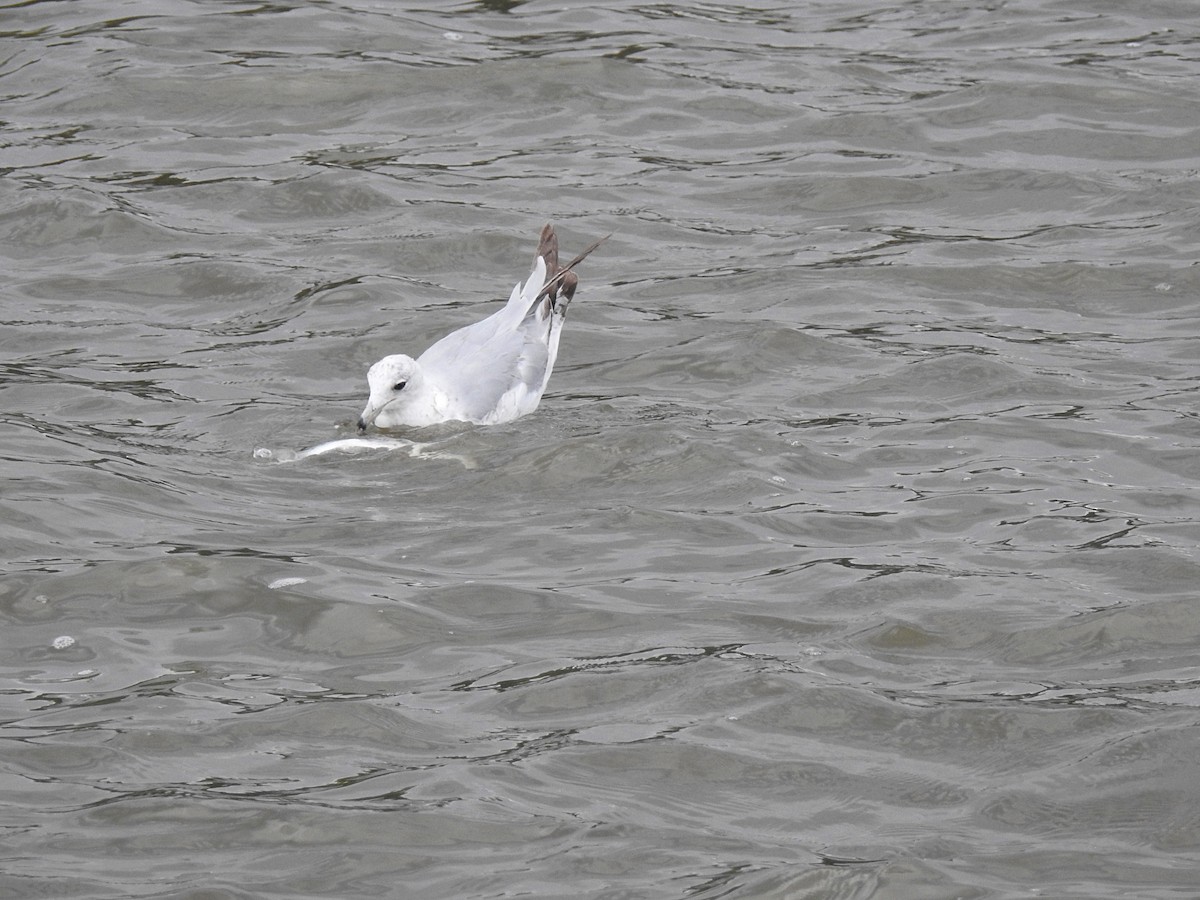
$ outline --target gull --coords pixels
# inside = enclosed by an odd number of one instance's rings
[[[444,336],[415,359],[403,354],[385,356],[368,370],[369,399],[357,423],[361,434],[372,424],[381,429],[427,426],[452,421],[489,425],[511,421],[536,410],[555,364],[566,311],[578,285],[578,277],[571,270],[608,237],[599,239],[564,266],[558,266],[558,240],[549,223],[543,227],[534,267],[524,284],[517,283],[504,307],[486,318]]]

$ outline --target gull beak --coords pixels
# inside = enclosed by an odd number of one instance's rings
[[[368,402],[357,422],[357,429],[359,434],[365,433],[368,427],[373,424],[382,408],[382,404],[378,405]]]

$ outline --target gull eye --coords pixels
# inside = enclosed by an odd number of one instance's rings
[[[406,381],[399,381],[393,385],[393,390],[398,392],[404,389],[407,383]]]

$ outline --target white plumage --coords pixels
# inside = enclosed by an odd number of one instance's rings
[[[524,283],[515,286],[505,306],[489,317],[444,336],[415,359],[403,354],[387,356],[372,365],[368,373],[369,398],[358,423],[360,432],[372,425],[385,429],[426,426],[454,420],[487,425],[510,421],[536,410],[555,364],[566,310],[579,281],[571,269],[606,238],[598,240],[564,267],[558,267],[557,238],[551,225],[545,225],[532,271]]]

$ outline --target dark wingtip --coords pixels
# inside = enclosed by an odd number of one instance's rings
[[[367,429],[367,425],[365,421],[360,417],[357,422],[357,430],[359,434],[363,434]]]
[[[537,255],[545,261],[547,281],[558,273],[558,240],[551,224],[547,223],[542,230]]]
[[[563,276],[559,286],[559,292],[564,300],[564,306],[571,301],[578,286],[579,280],[578,276],[572,271],[566,271]]]
[[[564,266],[559,266],[557,260],[557,238],[549,222],[542,230],[542,242],[539,248],[539,254],[546,260],[547,270],[546,282],[538,294],[538,299],[548,296],[552,302],[556,299],[560,286],[568,301],[572,298],[579,280],[570,270],[610,237],[611,233],[595,241]],[[543,251],[552,244],[553,267],[551,265],[551,257]],[[570,284],[569,291],[567,288],[568,280]]]

